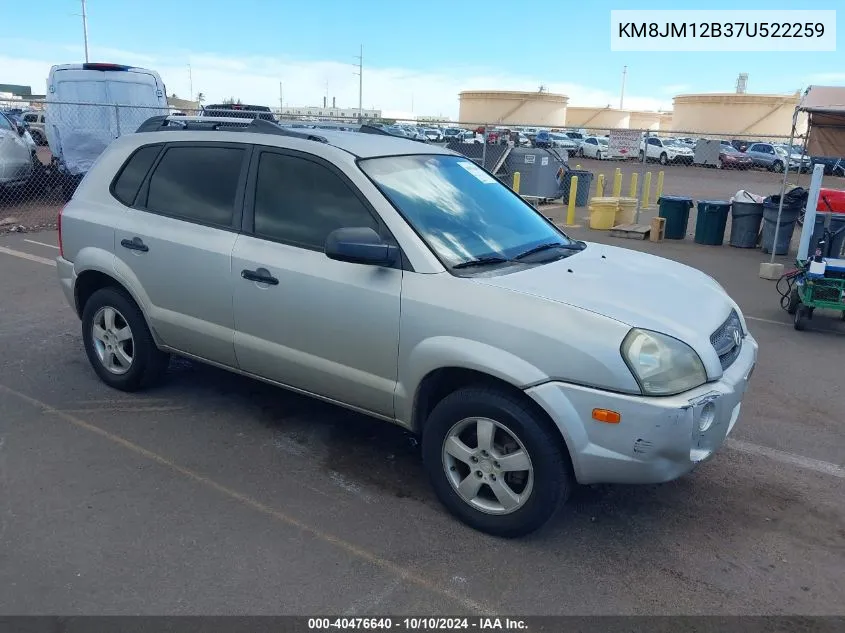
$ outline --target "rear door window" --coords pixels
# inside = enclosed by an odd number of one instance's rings
[[[247,153],[246,147],[193,145],[187,146],[175,145],[168,147],[150,177],[146,206],[150,211],[207,225],[231,228],[233,224],[236,199]]]
[[[112,188],[112,194],[125,205],[132,206],[143,182],[150,168],[153,164],[161,151],[162,145],[153,145],[140,148],[131,155],[116,178]]]

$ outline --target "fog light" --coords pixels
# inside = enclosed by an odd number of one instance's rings
[[[708,402],[703,408],[700,415],[698,424],[701,432],[707,431],[711,426],[715,419],[715,406],[713,402]]]

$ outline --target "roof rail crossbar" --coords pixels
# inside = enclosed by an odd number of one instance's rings
[[[328,142],[326,138],[318,134],[302,131],[295,131],[261,119],[246,120],[241,118],[215,117],[193,117],[160,115],[152,117],[143,122],[135,133],[175,130],[197,131],[202,130],[218,131],[223,130],[237,132],[246,132],[270,134],[300,138],[324,143]]]

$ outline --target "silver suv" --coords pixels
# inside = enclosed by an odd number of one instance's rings
[[[94,370],[106,384],[133,391],[160,378],[175,353],[375,416],[420,434],[424,463],[437,495],[451,512],[476,529],[503,536],[523,535],[543,525],[576,483],[657,483],[677,478],[712,456],[734,426],[758,350],[738,307],[712,278],[692,268],[638,252],[571,239],[507,187],[466,158],[440,147],[386,136],[365,125],[360,132],[285,129],[261,119],[229,128],[207,122],[158,120],[114,141],[93,167],[60,215],[59,279],[65,295],[81,319],[84,346]]]

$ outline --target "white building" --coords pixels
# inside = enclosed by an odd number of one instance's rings
[[[360,110],[357,108],[353,108],[310,106],[287,106],[280,108],[273,108],[274,112],[281,116],[313,117],[318,118],[342,118],[357,119],[359,114],[365,119],[378,119],[382,117],[381,110],[369,109]]]

